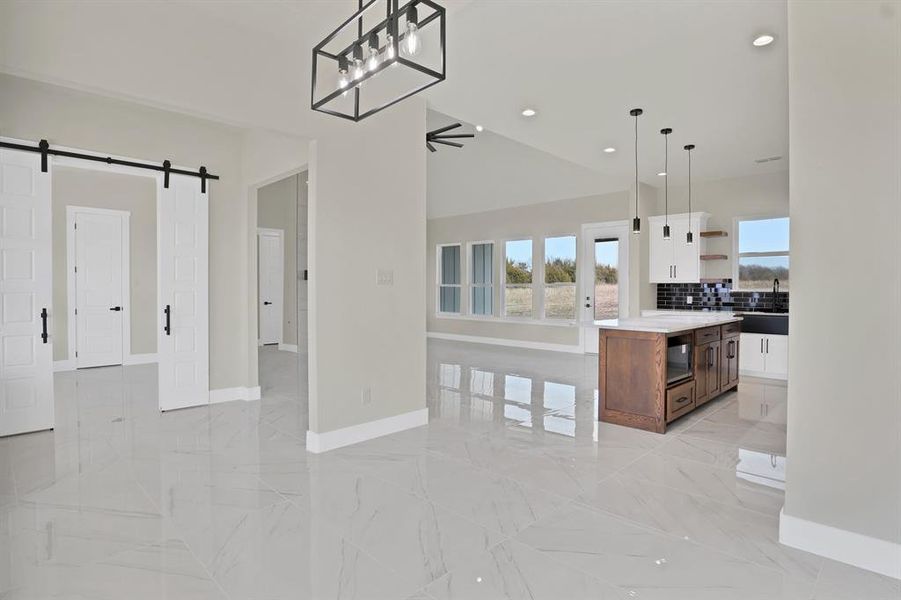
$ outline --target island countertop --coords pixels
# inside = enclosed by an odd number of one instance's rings
[[[741,321],[743,317],[728,313],[697,315],[678,314],[668,315],[658,315],[629,318],[592,321],[585,323],[586,326],[594,326],[600,329],[660,333],[668,334],[673,333],[679,333],[709,326],[714,326]]]

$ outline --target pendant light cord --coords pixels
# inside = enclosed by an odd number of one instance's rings
[[[665,224],[668,225],[668,134],[665,134],[665,167],[664,171],[665,183]]]
[[[691,231],[691,196],[692,198],[691,189],[691,148],[688,151],[688,199],[689,217],[688,228],[689,234]]]
[[[639,190],[638,167],[638,113],[635,116],[635,188],[635,214],[638,218],[639,210]]]

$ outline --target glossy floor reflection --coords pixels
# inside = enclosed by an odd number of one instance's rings
[[[680,421],[665,437],[596,422],[595,358],[430,340],[428,366],[430,425],[318,456],[305,453],[306,403],[295,391],[294,355],[264,347],[262,361],[263,399],[158,414],[154,366],[96,369],[56,375],[58,428],[54,431],[0,440],[0,598],[133,599],[471,599],[518,598],[541,599],[899,599],[900,583],[777,544],[777,530],[785,463],[785,386],[745,379],[739,389]]]

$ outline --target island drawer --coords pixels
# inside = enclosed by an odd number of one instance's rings
[[[711,342],[721,340],[721,326],[711,326],[713,327],[700,328],[695,331],[695,345],[702,345]]]
[[[692,380],[671,388],[666,391],[666,421],[667,423],[694,409],[695,405],[695,382]]]
[[[729,323],[722,326],[722,338],[730,337],[734,337],[740,335],[741,331],[741,322],[735,322],[733,323]]]

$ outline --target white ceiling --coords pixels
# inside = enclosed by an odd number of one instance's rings
[[[633,177],[630,108],[641,105],[646,111],[640,123],[642,180],[655,185],[662,158],[661,126],[673,126],[672,148],[695,142],[695,175],[704,180],[787,169],[785,160],[757,166],[755,158],[787,154],[786,6],[784,1],[680,1],[448,0],[448,79],[428,92],[430,103],[437,110],[486,127],[491,131],[597,171],[599,193],[625,188]],[[0,1],[0,70],[208,117],[233,124],[309,136],[332,119],[309,111],[310,48],[356,8],[355,0],[248,1],[42,1]],[[753,49],[749,40],[760,29],[776,33],[777,43],[765,49]],[[530,121],[518,114],[528,104],[540,112]],[[677,162],[670,171],[680,178],[685,166]],[[600,150],[610,144],[620,150],[610,156]]]

